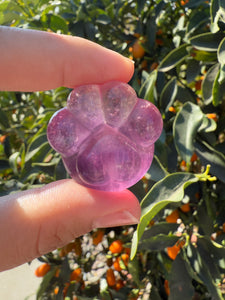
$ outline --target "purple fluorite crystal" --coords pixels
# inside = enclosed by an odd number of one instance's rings
[[[118,191],[130,187],[142,178],[151,165],[154,151],[154,143],[160,135],[162,130],[162,118],[157,108],[151,103],[142,99],[138,99],[134,90],[127,84],[119,82],[110,82],[102,85],[86,85],[75,88],[68,97],[67,106],[56,112],[52,117],[48,125],[47,134],[49,142],[54,149],[61,154],[66,168],[71,177],[81,184],[90,188],[108,191]]]

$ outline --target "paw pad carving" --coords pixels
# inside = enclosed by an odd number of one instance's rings
[[[87,85],[76,87],[69,96],[67,102],[67,107],[63,108],[55,113],[52,117],[48,125],[47,134],[50,145],[58,152],[62,155],[64,164],[69,174],[73,178],[79,183],[91,188],[109,191],[119,191],[131,186],[141,179],[151,165],[154,151],[154,143],[160,135],[162,130],[162,118],[157,108],[151,103],[145,100],[137,98],[135,91],[127,84],[119,82],[109,82],[102,85]]]

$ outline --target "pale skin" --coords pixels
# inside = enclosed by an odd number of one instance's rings
[[[73,179],[66,179],[49,184],[44,187],[17,193],[2,197],[0,201],[0,271],[9,269],[31,260],[68,243],[75,238],[89,232],[94,228],[136,224],[140,217],[140,206],[138,200],[130,191],[126,190],[119,192],[105,192],[88,189],[78,184]],[[26,30],[4,27],[0,27],[0,91],[42,91],[56,88],[62,86],[72,88],[78,85],[92,83],[102,83],[112,80],[128,82],[132,76],[134,68],[132,61],[114,52],[87,40],[80,38],[30,30]]]

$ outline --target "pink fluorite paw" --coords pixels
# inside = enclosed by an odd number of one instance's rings
[[[134,184],[141,179],[148,169],[152,161],[154,150],[154,143],[158,138],[162,130],[162,118],[157,108],[151,103],[142,99],[138,99],[133,89],[127,84],[119,82],[110,82],[103,85],[86,85],[75,88],[68,97],[67,107],[60,110],[54,114],[49,123],[47,131],[48,140],[52,147],[62,155],[65,166],[69,174],[79,183],[91,188],[110,191],[115,191],[122,190]]]

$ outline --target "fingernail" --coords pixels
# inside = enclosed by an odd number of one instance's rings
[[[133,63],[134,65],[135,63],[135,61],[131,59],[126,57],[128,61]]]
[[[122,211],[99,217],[95,220],[93,224],[93,228],[113,227],[120,226],[129,225],[133,225],[139,223],[139,220],[130,212],[126,210],[124,211]]]

